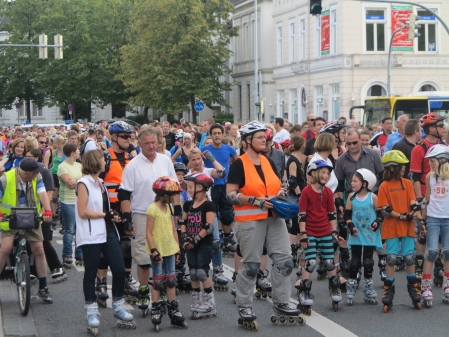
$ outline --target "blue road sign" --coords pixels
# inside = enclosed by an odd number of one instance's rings
[[[200,112],[204,110],[204,103],[200,101],[197,101],[194,106],[195,110],[198,112]]]

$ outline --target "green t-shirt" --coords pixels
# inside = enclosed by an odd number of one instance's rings
[[[64,182],[60,177],[65,174],[69,174],[72,179],[77,180],[82,179],[82,164],[75,162],[72,166],[65,161],[59,165],[58,169],[57,174],[59,178],[60,186],[60,195],[59,197],[61,202],[75,204],[75,189],[72,189],[66,186]]]

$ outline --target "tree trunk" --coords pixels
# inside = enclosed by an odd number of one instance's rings
[[[73,101],[72,106],[73,108],[71,118],[75,123],[76,121],[76,103],[74,102]],[[69,117],[70,119],[70,114]]]
[[[26,102],[27,102],[26,105],[27,103],[26,110],[26,114],[27,118],[26,118],[29,122],[31,125],[31,98],[29,97],[27,97]]]
[[[196,114],[195,105],[195,98],[194,94],[191,94],[190,97],[191,108],[192,114],[192,121],[191,121],[195,126],[197,122]]]
[[[144,117],[148,120],[148,119],[149,108],[148,107],[144,107],[143,113]]]
[[[92,121],[92,116],[91,101],[87,101],[87,105],[88,119],[87,117],[89,123],[90,122]]]

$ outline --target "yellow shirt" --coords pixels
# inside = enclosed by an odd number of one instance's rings
[[[155,246],[162,257],[174,255],[179,251],[179,247],[173,235],[173,230],[172,217],[168,204],[166,212],[161,211],[157,206],[155,202],[149,206],[146,212],[147,216],[150,216],[154,218],[154,224],[152,233],[153,237],[153,241]],[[150,248],[147,241],[146,246],[147,253],[150,254]]]

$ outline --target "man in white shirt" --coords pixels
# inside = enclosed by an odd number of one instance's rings
[[[146,251],[146,212],[150,204],[154,202],[155,194],[152,188],[153,182],[158,178],[162,176],[169,176],[177,180],[177,176],[170,158],[162,154],[157,153],[158,141],[156,132],[150,128],[146,128],[139,133],[138,141],[141,148],[141,153],[131,161],[124,169],[118,196],[121,206],[123,223],[126,235],[135,236],[131,243],[131,253],[133,258],[137,265],[137,274],[140,285],[139,288],[139,300],[138,305],[139,309],[148,309],[149,303],[149,291],[148,282],[150,274],[151,261],[150,256]],[[174,196],[174,210],[175,216],[179,216],[181,212],[180,199],[179,194]],[[126,230],[132,226],[132,230]]]
[[[272,122],[274,127],[276,130],[276,134],[273,138],[273,141],[279,143],[283,142],[285,140],[290,138],[290,135],[288,131],[283,128],[284,124],[284,119],[278,117]]]
[[[97,145],[96,131],[97,129],[96,125],[92,123],[90,123],[87,130],[86,131],[86,138],[84,142],[84,147],[82,148],[81,155],[82,155],[88,151],[100,149]]]

